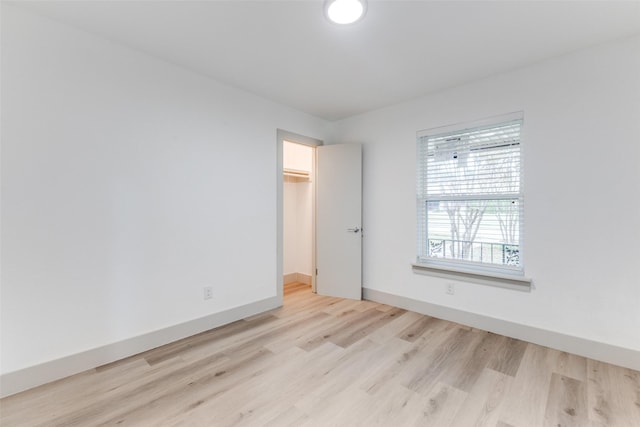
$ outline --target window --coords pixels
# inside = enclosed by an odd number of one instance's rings
[[[418,264],[429,265],[489,273],[523,274],[522,241],[523,217],[523,205],[521,153],[521,131],[523,123],[522,112],[470,124],[417,132],[418,157],[417,172]]]

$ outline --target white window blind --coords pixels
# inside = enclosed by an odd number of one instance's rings
[[[522,114],[518,113],[471,125],[418,132],[417,198],[418,218],[418,264],[439,264],[481,270],[522,274],[523,270],[522,232],[523,226],[523,205],[521,151]]]

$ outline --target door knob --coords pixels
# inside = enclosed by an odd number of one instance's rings
[[[350,232],[357,233],[362,230],[358,227],[354,227],[356,228],[348,228],[347,231]]]

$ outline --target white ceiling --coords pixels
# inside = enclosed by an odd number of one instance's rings
[[[18,2],[19,6],[132,47],[206,75],[219,81],[323,118],[334,120],[390,105],[435,91],[526,65],[591,45],[640,33],[640,1],[437,1],[370,1],[365,20],[353,25],[344,27],[329,23],[324,19],[321,0],[275,1],[61,1]]]

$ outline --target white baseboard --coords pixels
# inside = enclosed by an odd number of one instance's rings
[[[302,283],[307,285],[311,285],[311,277],[312,276],[301,273],[288,273],[290,274],[285,274],[283,277],[283,283],[286,284],[298,282],[298,283]]]
[[[220,312],[128,339],[89,350],[12,372],[6,373],[0,376],[0,397],[4,397],[44,384],[140,353],[211,329],[282,306],[282,300],[276,296]]]
[[[293,283],[297,282],[297,277],[298,273],[294,273],[296,272],[292,273],[284,274],[283,279],[283,283],[286,284]]]
[[[629,349],[556,332],[477,314],[391,294],[363,287],[363,297],[368,300],[394,306],[484,330],[574,354],[628,368],[640,371],[640,351]]]
[[[311,284],[311,277],[312,276],[301,273],[297,273],[297,281],[300,283],[302,283],[310,286]]]

